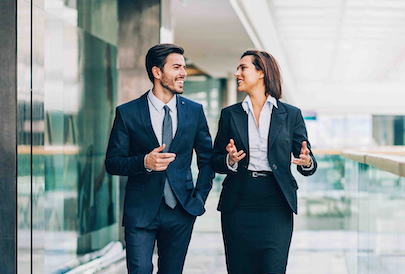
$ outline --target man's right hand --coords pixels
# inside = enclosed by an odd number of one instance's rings
[[[148,169],[155,171],[162,171],[166,170],[168,166],[171,162],[175,160],[176,154],[172,153],[159,153],[164,150],[165,146],[165,144],[163,144],[163,145],[153,150],[148,154],[146,155],[145,160],[145,168]]]

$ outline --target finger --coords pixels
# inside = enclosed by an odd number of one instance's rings
[[[244,152],[245,151],[241,150],[238,152],[233,154],[235,158],[236,157],[240,157]]]
[[[303,159],[307,158],[309,156],[305,155],[307,154],[301,153],[298,158]]]
[[[243,153],[243,154],[239,156],[239,161],[243,159],[246,155],[246,153]]]
[[[176,154],[174,153],[160,153],[156,155],[156,158],[164,159],[165,158],[171,158],[176,157]]]
[[[304,141],[302,143],[302,149],[305,149],[303,150],[307,149],[307,143],[308,142]]]
[[[299,158],[296,158],[292,160],[291,163],[294,164],[298,165],[302,165],[302,162],[304,161],[297,159]]]
[[[310,163],[309,162],[308,160],[304,160],[297,158],[295,158],[290,162],[297,165],[301,165],[306,166]]]
[[[166,166],[170,163],[175,160],[175,157],[172,157],[168,158],[160,159],[159,162],[156,162],[160,165],[166,165]]]
[[[228,145],[227,144],[226,149],[229,153],[232,152],[233,148],[232,150],[232,146],[229,142]]]
[[[164,149],[166,145],[164,143],[163,145],[159,147],[154,149],[153,152],[158,152],[158,153],[164,150]]]
[[[233,139],[230,139],[230,143],[233,149],[234,147],[235,151],[236,149],[235,143]]]
[[[156,171],[163,171],[167,169],[167,165],[165,166],[157,166],[155,170]]]

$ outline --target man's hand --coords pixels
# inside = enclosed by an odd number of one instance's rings
[[[236,163],[243,159],[246,155],[243,150],[241,150],[238,152],[233,139],[230,139],[230,140],[227,146],[226,147],[227,152],[228,150],[229,156],[228,162],[230,166],[232,166]]]
[[[165,144],[163,144],[163,145],[153,150],[148,154],[146,155],[145,160],[145,168],[150,169],[154,171],[162,171],[166,170],[168,166],[171,162],[175,160],[176,154],[172,153],[159,153],[164,150],[165,146]]]
[[[310,151],[309,150],[307,147],[307,142],[305,141],[302,142],[302,147],[300,153],[299,158],[295,158],[290,162],[297,165],[305,166],[306,167],[310,167],[312,159],[310,155],[309,154]]]

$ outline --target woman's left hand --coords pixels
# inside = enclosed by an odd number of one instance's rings
[[[303,166],[310,167],[312,159],[310,155],[309,154],[310,151],[309,150],[307,147],[307,142],[303,140],[302,145],[301,151],[299,157],[300,158],[295,158],[290,162],[294,164]]]

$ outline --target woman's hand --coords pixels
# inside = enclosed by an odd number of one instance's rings
[[[226,145],[226,150],[227,150],[229,154],[228,163],[231,166],[243,159],[246,155],[243,150],[241,150],[238,152],[233,139],[230,139],[230,140],[227,146]]]
[[[305,166],[306,167],[310,167],[312,160],[311,156],[309,154],[310,151],[309,150],[307,147],[307,142],[305,141],[302,142],[302,147],[300,153],[299,158],[295,158],[290,162],[297,165]]]

